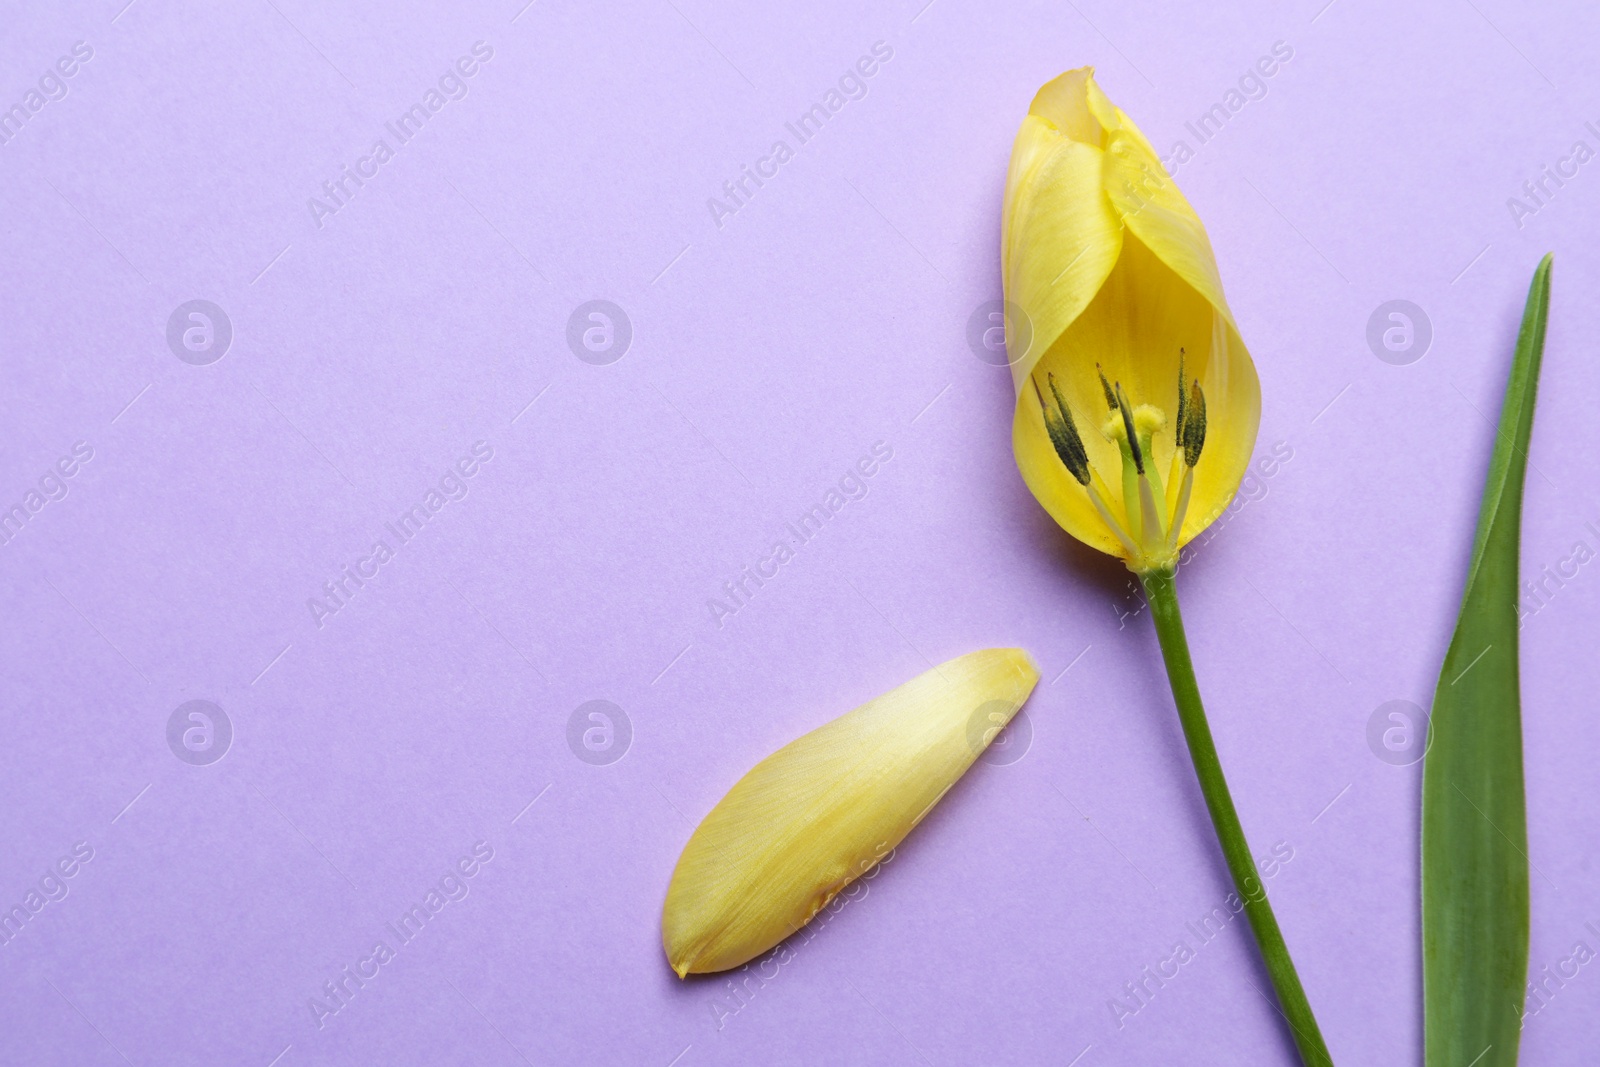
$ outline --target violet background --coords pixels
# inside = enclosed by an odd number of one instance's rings
[[[0,904],[10,909],[78,841],[95,854],[0,952],[0,1062],[8,1064],[1082,1064],[1294,1062],[1242,923],[1233,923],[1120,1025],[1111,1004],[1228,892],[1148,628],[1118,566],[1070,544],[1026,492],[1009,455],[1009,376],[968,347],[968,316],[998,295],[998,212],[1011,140],[1037,86],[1085,63],[1164,155],[1179,138],[1198,150],[1176,178],[1206,223],[1265,394],[1259,451],[1293,450],[1181,576],[1190,635],[1232,789],[1256,851],[1294,849],[1268,889],[1339,1063],[1420,1063],[1417,853],[1419,770],[1375,757],[1367,722],[1387,700],[1428,705],[1457,604],[1525,283],[1542,252],[1556,250],[1551,326],[1524,509],[1524,577],[1600,543],[1595,454],[1598,161],[1518,225],[1506,201],[1600,126],[1599,14],[1577,3],[1530,12],[1506,1],[1171,4],[716,4],[701,1],[351,4],[99,0],[0,9],[0,106],[11,106],[79,39],[95,55],[0,151],[0,503],[10,508],[80,439],[95,455],[1,552]],[[1021,759],[980,763],[869,884],[736,1001],[720,978],[678,982],[659,950],[658,908],[691,827],[748,766],[780,744],[946,658],[1000,643],[1028,647],[1043,667]],[[1595,693],[1598,577],[1587,565],[1525,623],[1523,653],[1535,971],[1600,940]],[[480,439],[494,459],[320,629],[306,603]],[[479,40],[494,56],[338,213],[317,226],[306,203]],[[707,605],[879,440],[894,451],[868,488],[719,628]],[[894,58],[720,229],[706,206],[880,40]],[[1600,1036],[1600,967],[1587,965],[1525,1024],[1525,1064],[1589,1063]],[[223,359],[195,367],[168,350],[167,317],[196,297],[222,306],[235,334]],[[168,717],[193,698],[223,707],[235,734],[221,761],[194,767],[168,748]],[[1396,297],[1425,309],[1432,347],[1409,366],[1380,362],[1365,340],[1369,315]],[[634,337],[620,361],[591,366],[566,344],[568,317],[595,297],[623,307]],[[633,727],[622,759],[592,766],[568,748],[567,719],[589,699],[615,701]],[[385,930],[481,839],[495,855],[409,945]],[[1186,129],[1281,40],[1294,57],[1204,146]],[[397,954],[319,1028],[308,1001],[382,938]]]

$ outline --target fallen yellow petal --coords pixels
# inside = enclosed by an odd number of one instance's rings
[[[744,964],[801,928],[845,886],[872,868],[931,810],[1027,699],[1038,679],[1037,667],[1021,649],[985,649],[953,659],[797,739],[754,766],[711,811],[690,838],[673,873],[662,915],[663,947],[676,974],[717,972]]]

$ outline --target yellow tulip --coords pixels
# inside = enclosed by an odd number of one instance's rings
[[[673,874],[663,910],[661,938],[669,963],[679,976],[725,970],[747,962],[801,928],[842,889],[881,860],[926,816],[1028,698],[1039,676],[1032,659],[1021,649],[985,649],[951,660],[795,740],[753,767],[706,816],[687,843]]]
[[[1176,593],[1178,551],[1217,518],[1232,499],[1249,464],[1260,419],[1259,379],[1226,301],[1206,231],[1135,124],[1100,91],[1088,67],[1056,77],[1036,94],[1014,144],[1002,216],[1002,263],[1008,338],[1024,351],[1009,351],[1016,389],[1012,447],[1025,483],[1057,523],[1075,538],[1123,559],[1144,588],[1191,759],[1226,862],[1301,1057],[1308,1067],[1331,1067],[1331,1060],[1260,879],[1226,782],[1199,692]]]
[[[1235,493],[1251,458],[1260,416],[1260,382],[1227,304],[1206,230],[1134,123],[1097,87],[1090,67],[1064,73],[1039,90],[1016,138],[1007,181],[1002,224],[1002,270],[1009,317],[1022,316],[1032,340],[1025,352],[1010,352],[1016,391],[1012,445],[1024,481],[1057,523],[1076,539],[1124,559],[1137,574],[1172,571],[1180,548],[1218,517]]]

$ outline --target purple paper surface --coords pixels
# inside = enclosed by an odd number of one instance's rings
[[[1600,1042],[1600,821],[1596,808],[1600,479],[1595,464],[1600,92],[1593,8],[1473,3],[983,4],[633,3],[7,3],[0,28],[0,506],[13,516],[0,544],[0,812],[0,1064],[1112,1064],[1294,1063],[1205,816],[1150,632],[1126,571],[1065,538],[1026,491],[1010,456],[1010,377],[978,336],[999,295],[999,203],[1012,138],[1037,86],[1086,63],[1162,154],[1211,232],[1228,295],[1264,383],[1258,467],[1179,581],[1198,671],[1241,815],[1300,973],[1339,1064],[1420,1063],[1417,732],[1453,624],[1523,294],[1540,254],[1556,251],[1550,330],[1524,510],[1523,682],[1533,913],[1525,1064],[1588,1064]],[[859,892],[749,971],[680,983],[659,948],[659,910],[673,863],[694,825],[743,771],[779,745],[951,656],[1013,643],[1031,650],[1044,675],[1021,720]],[[833,491],[840,506],[809,540],[789,527]]]

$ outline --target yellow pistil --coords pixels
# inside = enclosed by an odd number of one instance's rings
[[[1153,445],[1155,434],[1164,428],[1167,422],[1165,414],[1160,408],[1149,404],[1140,404],[1134,411],[1134,425],[1141,449],[1146,459],[1146,468],[1155,500],[1160,507],[1160,517],[1163,527],[1169,512],[1166,507],[1166,497],[1155,456]]]
[[[1127,432],[1120,411],[1114,410],[1102,428],[1103,435],[1118,445],[1122,457],[1121,493],[1127,526],[1133,538],[1139,540],[1141,528],[1140,515],[1137,506],[1138,495],[1137,484],[1138,474]]]

